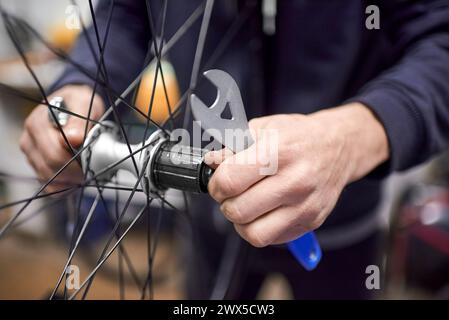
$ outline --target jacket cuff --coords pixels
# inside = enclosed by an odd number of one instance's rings
[[[390,154],[389,160],[374,170],[368,177],[383,178],[394,171],[403,170],[419,162],[420,158],[419,153],[420,148],[425,140],[425,133],[422,116],[414,105],[412,100],[398,90],[385,86],[380,87],[376,85],[376,88],[368,88],[355,97],[350,99],[349,102],[358,102],[363,104],[369,108],[377,117],[385,129],[389,144]]]

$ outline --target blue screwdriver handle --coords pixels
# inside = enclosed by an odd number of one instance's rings
[[[287,245],[288,249],[295,258],[306,270],[310,271],[316,268],[320,261],[322,256],[322,252],[320,246],[316,237],[313,232],[308,232],[295,240],[288,242]]]

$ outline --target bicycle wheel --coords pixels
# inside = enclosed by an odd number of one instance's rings
[[[37,95],[5,83],[0,83],[1,95],[22,99],[35,104],[43,104],[48,107],[49,113],[72,155],[71,159],[31,194],[22,199],[0,203],[0,241],[51,208],[62,205],[67,214],[52,217],[52,228],[60,228],[63,235],[67,236],[65,261],[59,263],[60,271],[48,299],[87,299],[98,273],[102,272],[114,281],[118,298],[155,298],[154,285],[169,278],[174,270],[166,270],[170,254],[166,254],[155,261],[155,257],[161,242],[160,237],[163,230],[173,231],[176,227],[167,217],[178,217],[191,227],[193,213],[189,209],[189,191],[196,189],[191,187],[183,188],[177,177],[162,188],[149,185],[147,179],[155,172],[149,172],[151,157],[145,158],[157,144],[161,144],[175,128],[188,128],[191,120],[188,98],[202,80],[199,74],[209,69],[224,55],[254,10],[255,4],[244,5],[230,22],[218,43],[214,43],[212,50],[205,50],[208,31],[212,28],[215,0],[198,1],[197,7],[187,13],[187,19],[180,19],[177,2],[165,0],[160,2],[146,0],[145,5],[150,40],[141,69],[138,74],[123,92],[116,92],[105,61],[109,44],[117,37],[110,28],[114,11],[120,1],[111,0],[102,6],[108,9],[100,13],[107,16],[104,25],[97,25],[99,12],[89,0],[87,6],[91,21],[90,26],[79,16],[81,31],[80,39],[87,41],[94,67],[75,60],[63,50],[53,45],[22,17],[9,11],[0,2],[0,11],[4,27],[23,64],[31,76]],[[91,118],[92,98],[87,117],[56,106],[50,102],[45,85],[36,71],[24,44],[24,38],[39,42],[55,57],[89,78],[93,91],[92,96],[102,90],[108,109],[98,121]],[[187,79],[188,85],[178,97],[174,98],[167,84],[170,80],[167,76],[164,65],[174,47],[189,33],[196,33],[196,42],[190,55],[193,59],[182,68],[190,73],[175,71]],[[114,142],[122,144],[124,153],[106,163],[92,164],[94,146],[102,145],[96,140],[105,133],[113,134]],[[86,120],[83,146],[77,150],[68,142],[61,123],[57,121],[60,113]],[[48,186],[58,180],[59,175],[73,163],[81,165],[84,175],[81,184],[64,180],[64,187],[52,192],[44,192]],[[213,291],[212,297],[217,298],[223,297],[229,284],[230,266],[224,265],[217,277],[217,289]],[[37,179],[2,170],[0,180],[26,184]],[[66,285],[72,280],[73,267],[80,261],[83,265],[82,274],[86,275],[75,288]],[[148,83],[153,83],[146,91],[148,105],[143,108],[135,105],[140,93]],[[235,241],[230,241],[231,254],[227,253],[224,259],[228,263],[234,259]],[[145,243],[145,250],[135,254],[135,243]],[[121,177],[125,162],[132,174],[125,178]],[[180,184],[181,193],[173,194],[169,187]],[[169,14],[176,28],[167,29]],[[155,114],[161,110],[161,104],[166,108],[165,117]],[[165,246],[175,246],[170,242],[164,241]],[[100,227],[103,232],[93,232]],[[78,5],[74,0],[69,5]],[[131,285],[134,292],[128,291]]]

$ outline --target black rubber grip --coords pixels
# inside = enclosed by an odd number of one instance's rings
[[[212,175],[214,170],[208,166],[203,162],[204,154],[207,150],[186,146],[182,146],[173,142],[167,141],[158,149],[154,158],[153,169],[153,180],[157,188],[162,189],[172,188],[189,192],[206,193],[209,180]]]

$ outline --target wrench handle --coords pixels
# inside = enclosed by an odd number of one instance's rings
[[[294,257],[306,270],[310,271],[316,268],[320,261],[322,256],[322,252],[320,246],[316,237],[313,232],[308,232],[300,237],[287,243],[287,246],[290,252]]]

